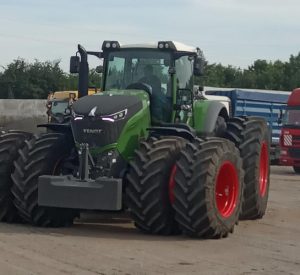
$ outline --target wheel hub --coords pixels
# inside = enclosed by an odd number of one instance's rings
[[[234,211],[236,207],[238,196],[239,188],[239,184],[237,172],[235,166],[231,162],[227,161],[222,164],[219,170],[216,181],[215,194],[216,203],[220,214],[224,217],[229,217]]]
[[[260,164],[259,187],[259,193],[262,198],[265,194],[266,194],[268,178],[269,168],[268,162],[269,163],[268,153],[267,146],[266,142],[263,142],[261,147],[260,160]]]

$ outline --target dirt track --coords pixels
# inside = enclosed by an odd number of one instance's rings
[[[117,215],[112,219],[108,219],[104,215],[97,217],[90,215],[70,228],[54,229],[44,229],[36,228],[26,225],[18,225],[0,224],[0,274],[18,274],[22,275],[33,274],[165,274],[300,274],[300,175],[296,176],[290,168],[272,167],[271,186],[268,209],[265,218],[259,221],[250,221],[242,222],[235,228],[235,232],[225,239],[219,240],[194,240],[183,236],[171,237],[160,237],[143,235],[137,231],[126,217]]]

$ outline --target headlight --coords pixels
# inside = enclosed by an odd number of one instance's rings
[[[75,110],[71,109],[71,116],[72,116],[74,120],[79,120],[83,119],[83,115],[78,115],[73,111]]]
[[[128,109],[124,109],[126,110],[123,110],[119,112],[113,114],[102,116],[101,119],[105,121],[114,122],[118,120],[124,119],[127,114]]]

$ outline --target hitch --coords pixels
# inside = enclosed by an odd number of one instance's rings
[[[89,179],[89,145],[86,143],[82,143],[81,145],[80,143],[79,156],[79,177],[81,181],[88,181]]]

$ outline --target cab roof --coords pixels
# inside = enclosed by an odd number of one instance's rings
[[[167,50],[171,50],[181,52],[186,52],[193,53],[197,54],[199,52],[199,48],[187,45],[179,42],[173,41],[162,41],[147,43],[128,44],[124,44],[117,42],[119,41],[113,41],[105,40],[102,45],[102,50],[121,49],[136,49],[140,48],[141,49],[145,48],[149,49],[150,48],[154,49]]]
[[[120,48],[150,48],[157,49],[158,47],[158,42],[152,42],[148,43],[132,44],[120,44]],[[173,41],[169,41],[173,43],[177,51],[198,53],[197,52],[197,48],[192,46],[187,45],[179,42]]]

